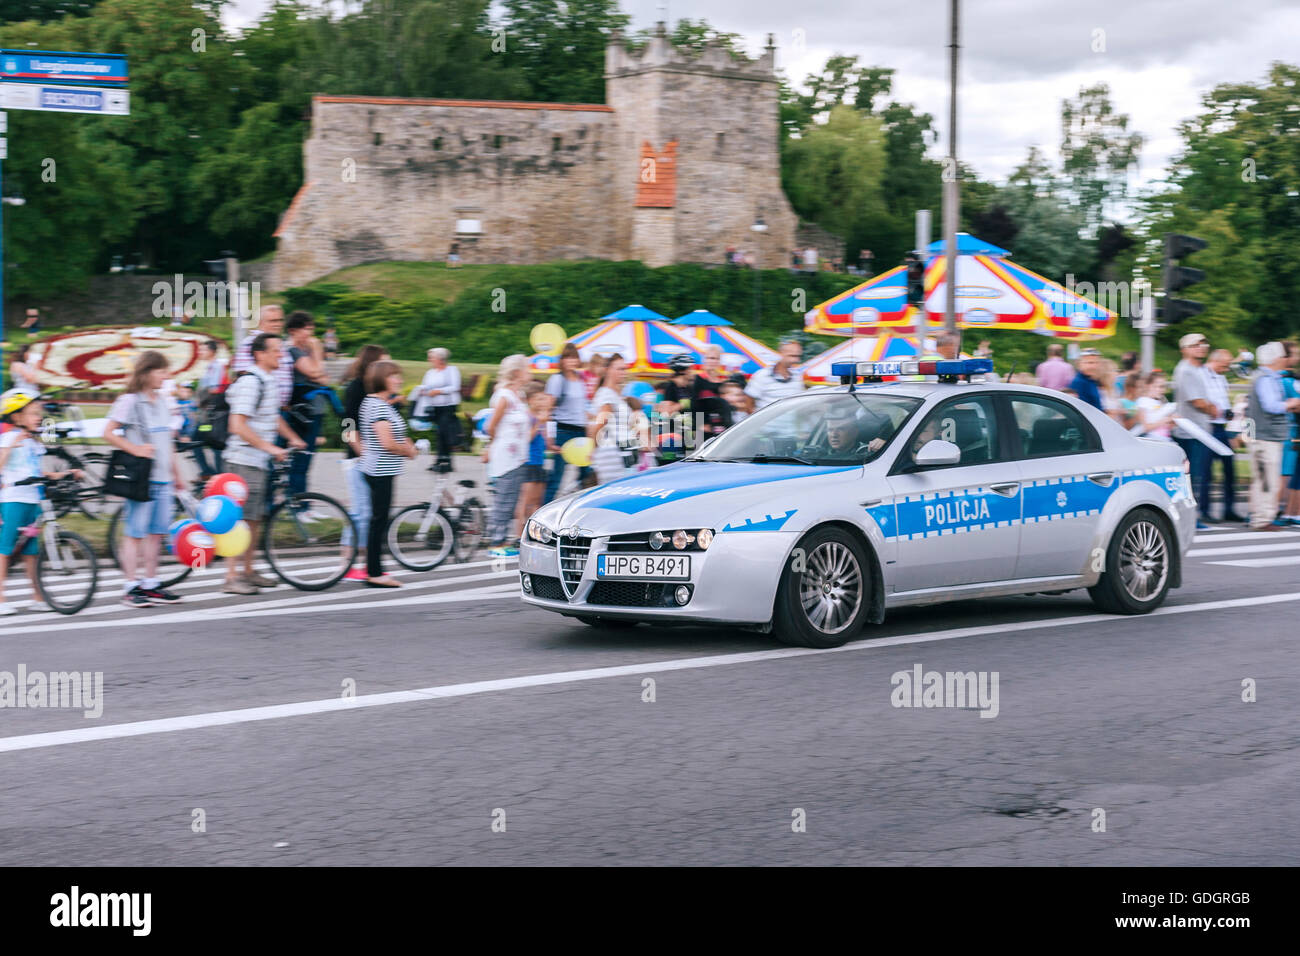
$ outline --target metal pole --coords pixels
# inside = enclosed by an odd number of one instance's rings
[[[944,184],[943,209],[947,293],[945,311],[945,331],[958,336],[958,347],[960,352],[960,334],[957,329],[955,301],[956,291],[956,236],[959,218],[959,197],[957,175],[957,101],[959,0],[950,0],[950,71],[949,166]]]
[[[915,211],[915,243],[914,252],[919,256],[924,257],[931,241],[932,230],[931,225],[931,211],[927,209]]]
[[[3,201],[0,202],[0,390],[4,385],[4,323],[5,316],[3,286],[4,269],[3,228]],[[7,112],[0,112],[0,169],[0,200],[3,198],[3,180],[2,171],[3,159],[7,157]]]
[[[1143,299],[1141,310],[1140,341],[1140,367],[1143,374],[1148,373],[1154,368],[1154,342],[1157,330],[1156,326],[1154,300],[1150,295],[1146,295]]]

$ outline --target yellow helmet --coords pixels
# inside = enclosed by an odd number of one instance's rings
[[[0,395],[0,417],[6,417],[22,409],[34,401],[39,399],[40,395],[29,390],[15,388],[6,391]]]

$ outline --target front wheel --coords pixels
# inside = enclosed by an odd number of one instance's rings
[[[52,610],[64,614],[75,614],[87,606],[93,599],[98,581],[98,566],[93,548],[86,540],[77,534],[59,529],[54,536],[54,544],[51,550],[44,541],[37,557],[36,577],[42,597]]]
[[[853,536],[837,527],[814,530],[799,543],[787,561],[777,590],[773,627],[776,636],[784,643],[819,648],[841,646],[858,633],[869,612],[869,565],[863,547]]]
[[[351,568],[358,550],[356,530],[350,515],[340,503],[326,495],[305,493],[293,496],[275,506],[267,518],[263,529],[262,546],[267,561],[275,574],[294,587],[306,591],[320,591],[335,585]]]
[[[410,506],[400,511],[390,520],[386,534],[388,548],[394,559],[407,569],[414,571],[429,571],[441,564],[452,551],[456,535],[451,521],[445,512],[428,504]]]
[[[1168,526],[1154,511],[1140,508],[1124,517],[1112,537],[1106,555],[1105,569],[1098,583],[1089,589],[1090,596],[1099,609],[1110,613],[1125,614],[1145,614],[1157,608],[1164,600],[1169,590],[1171,570],[1177,554]]]

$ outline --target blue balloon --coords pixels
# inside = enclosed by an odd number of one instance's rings
[[[199,505],[197,511],[198,520],[207,532],[214,535],[220,535],[229,532],[242,518],[242,507],[230,497],[222,495],[216,495],[205,498]]]
[[[626,384],[622,392],[623,397],[631,397],[636,399],[644,406],[654,403],[656,394],[654,387],[650,384],[642,381],[633,381]]]

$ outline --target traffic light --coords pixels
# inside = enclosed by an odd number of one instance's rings
[[[1204,311],[1205,306],[1202,302],[1174,297],[1174,293],[1205,279],[1205,271],[1179,264],[1178,260],[1207,246],[1207,240],[1197,237],[1166,232],[1164,240],[1163,281],[1165,295],[1159,310],[1159,320],[1167,325],[1173,325]]]
[[[228,264],[230,260],[236,257],[236,253],[230,250],[223,250],[221,254],[223,258],[212,260],[204,260],[205,267],[210,274],[220,281],[229,281],[228,268]]]
[[[909,304],[918,308],[923,307],[924,297],[924,264],[919,257],[914,254],[909,254],[904,261],[904,266],[906,270],[907,288],[907,300]]]

